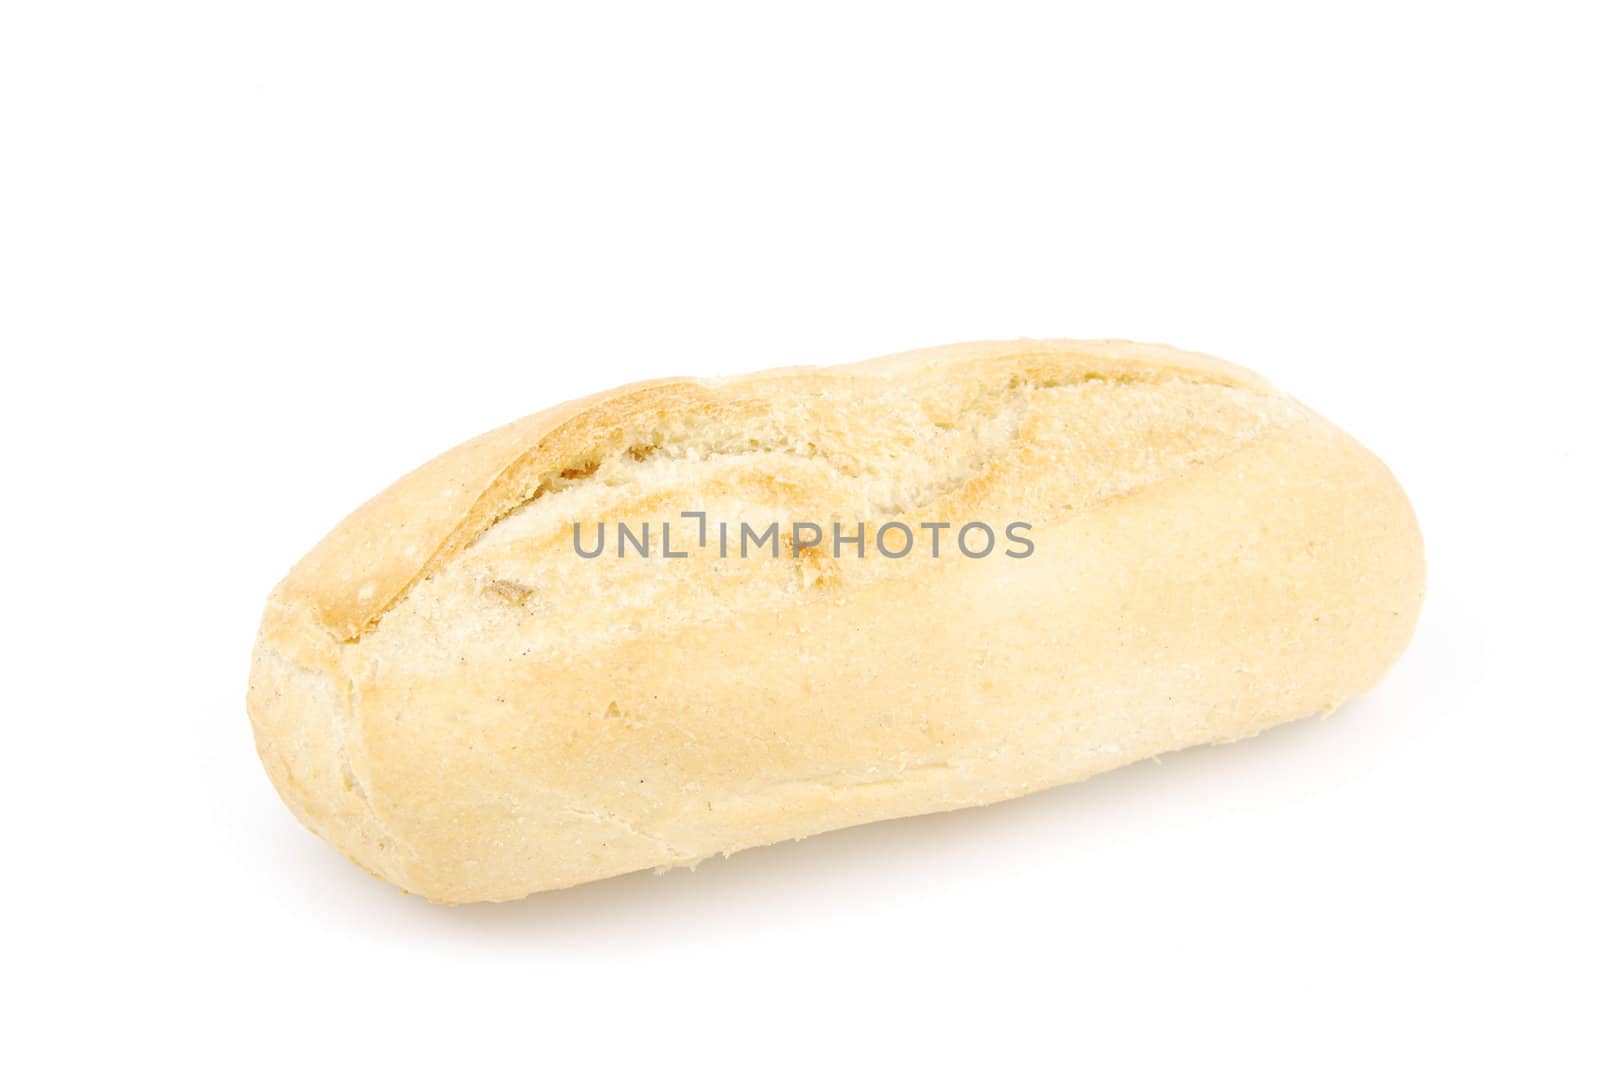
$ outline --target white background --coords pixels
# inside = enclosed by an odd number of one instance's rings
[[[272,1066],[591,1066],[626,1057],[734,1066],[1391,1065],[1596,1066],[1596,468],[1597,36],[1585,4],[1097,5],[647,5],[11,2],[0,12],[0,350],[6,375],[5,947],[10,1049],[181,1062],[262,1058]],[[1204,350],[1253,367],[1357,435],[1389,463],[1413,496],[1428,544],[1430,594],[1414,645],[1379,690],[1333,716],[978,811],[900,821],[498,906],[438,909],[369,878],[295,824],[258,767],[242,703],[253,630],[267,590],[347,510],[417,463],[476,432],[569,397],[642,377],[847,361],[931,343],[1020,336],[1135,337]]]

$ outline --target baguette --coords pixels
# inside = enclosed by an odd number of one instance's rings
[[[1408,500],[1385,466],[1348,436],[1250,372],[1208,357],[1144,343],[1023,340],[946,346],[835,368],[788,369],[717,380],[662,379],[563,404],[483,435],[422,466],[355,511],[304,558],[270,595],[254,654],[247,703],[259,754],[276,789],[302,823],[375,875],[436,902],[496,901],[878,820],[990,803],[1068,782],[1178,748],[1232,740],[1336,706],[1375,685],[1411,637],[1423,597],[1423,544]]]

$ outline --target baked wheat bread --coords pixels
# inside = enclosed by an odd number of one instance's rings
[[[634,385],[558,406],[483,435],[424,465],[357,510],[312,550],[271,594],[255,652],[247,702],[260,755],[277,790],[303,823],[374,874],[437,902],[498,900],[882,819],[989,803],[1071,781],[1180,747],[1231,740],[1336,706],[1373,686],[1409,640],[1423,598],[1423,547],[1407,498],[1382,464],[1344,433],[1247,371],[1208,357],[1140,343],[1027,341],[951,345],[852,365]],[[746,557],[719,551],[718,523],[764,532],[772,521],[781,535]],[[997,535],[991,553],[970,556],[953,538],[976,521]],[[603,521],[614,540],[588,558]],[[619,522],[652,544],[617,541]],[[669,523],[674,556],[663,556],[662,522]]]

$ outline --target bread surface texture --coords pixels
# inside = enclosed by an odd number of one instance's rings
[[[279,794],[304,824],[375,875],[436,902],[504,900],[646,868],[667,867],[845,826],[1008,799],[1183,747],[1234,740],[1338,705],[1374,686],[1408,641],[1421,608],[1424,574],[1421,538],[1407,498],[1386,468],[1349,436],[1243,368],[1169,347],[1113,341],[1024,340],[950,345],[841,367],[786,369],[716,380],[661,379],[569,402],[487,433],[432,460],[356,510],[303,559],[271,594],[255,648],[247,703],[260,756]],[[954,540],[973,521],[999,536],[991,553],[970,556]],[[760,534],[776,521],[778,540],[739,554],[740,524]],[[619,524],[655,541],[620,552]],[[1025,522],[1029,554],[1004,536],[1010,523]],[[797,534],[795,521],[819,526],[820,547]],[[612,537],[598,556],[584,557],[603,525]],[[732,526],[733,550],[719,553],[717,525]],[[663,521],[681,557],[662,554]]]

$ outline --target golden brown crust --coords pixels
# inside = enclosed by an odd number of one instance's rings
[[[999,800],[1188,744],[1234,738],[1336,704],[1371,686],[1408,639],[1423,591],[1420,537],[1403,494],[1383,466],[1343,434],[1246,371],[1203,356],[1126,342],[1023,341],[942,347],[833,369],[787,369],[716,381],[666,380],[619,389],[532,415],[441,455],[363,506],[312,551],[273,594],[258,643],[249,703],[263,760],[284,798],[307,825],[379,876],[438,900],[500,899],[870,820]],[[800,559],[727,563],[579,562],[561,541],[571,521],[661,516],[707,506],[754,515],[885,520],[1030,519],[1040,551],[1026,561]]]
[[[424,464],[357,509],[306,555],[285,580],[279,595],[284,601],[307,606],[336,639],[354,640],[420,577],[430,574],[515,505],[563,484],[563,473],[580,471],[584,461],[639,423],[675,409],[715,408],[715,388],[688,379],[664,379],[626,386],[554,406],[474,438]],[[1154,345],[1109,341],[1021,340],[1014,342],[977,342],[903,353],[840,367],[779,369],[733,378],[744,382],[809,375],[891,375],[906,368],[1000,358],[1024,364],[1037,357],[1059,375],[1078,369],[1106,374],[1151,375],[1180,371],[1211,380],[1264,389],[1266,383],[1247,371],[1206,356]]]

